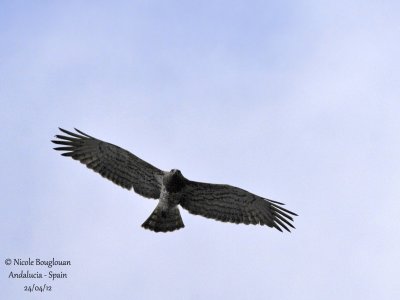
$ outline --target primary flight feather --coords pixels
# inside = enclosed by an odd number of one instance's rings
[[[135,192],[147,198],[159,199],[158,204],[153,212],[141,226],[145,228],[157,232],[164,232],[173,231],[184,227],[178,206],[178,204],[193,214],[225,222],[266,225],[275,228],[280,231],[285,230],[290,231],[289,227],[294,228],[292,224],[293,219],[292,215],[297,216],[296,214],[282,207],[284,204],[258,196],[240,188],[224,184],[214,184],[191,181],[185,178],[179,170],[163,171],[146,162],[133,154],[115,145],[97,139],[77,129],[75,133],[59,128],[65,135],[56,135],[57,139],[51,141],[62,146],[53,149],[63,151],[62,155],[70,157],[81,162],[91,169],[120,186],[129,190],[133,188]]]

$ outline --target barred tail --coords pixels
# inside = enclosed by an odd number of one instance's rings
[[[179,208],[177,207],[170,208],[169,210],[165,210],[157,206],[153,212],[148,218],[141,226],[147,229],[157,232],[164,232],[173,231],[184,227],[184,225],[180,213]]]

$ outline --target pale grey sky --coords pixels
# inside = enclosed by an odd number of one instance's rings
[[[0,46],[1,156],[0,181],[2,185],[0,229],[0,279],[2,299],[368,299],[396,299],[400,297],[399,279],[400,151],[400,5],[397,1],[191,1],[0,1]],[[59,126],[69,129],[76,127],[92,135],[123,147],[164,170],[179,168],[188,179],[231,184],[284,203],[300,215],[295,220],[296,231],[283,234],[270,228],[220,223],[181,211],[186,228],[169,234],[155,234],[140,227],[157,203],[112,184],[73,160],[62,157],[53,150],[50,142]],[[68,274],[68,278],[56,281],[8,279],[9,272],[27,269],[4,265],[5,258],[70,259],[72,267],[57,269]],[[27,293],[22,288],[33,283],[53,285],[53,292]],[[48,271],[44,268],[30,267],[30,271]]]

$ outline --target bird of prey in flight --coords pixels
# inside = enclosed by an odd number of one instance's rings
[[[224,222],[266,225],[280,231],[285,230],[290,231],[288,227],[295,228],[292,224],[293,219],[291,215],[297,216],[296,214],[282,207],[283,203],[278,202],[258,196],[240,188],[224,184],[215,184],[192,181],[184,177],[179,170],[163,171],[157,168],[124,149],[112,144],[95,138],[77,129],[75,133],[59,128],[65,135],[56,135],[56,139],[51,141],[62,146],[53,149],[63,151],[62,155],[78,160],[89,168],[118,185],[129,190],[133,188],[135,192],[147,198],[159,199],[157,206],[141,227],[157,232],[167,232],[176,230],[184,227],[178,206],[179,205],[193,214]]]

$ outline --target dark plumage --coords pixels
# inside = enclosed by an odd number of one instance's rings
[[[133,154],[115,145],[99,140],[76,129],[77,134],[60,128],[61,131],[68,135],[56,135],[57,139],[52,142],[63,146],[54,148],[59,151],[63,151],[62,155],[70,157],[81,162],[91,169],[120,186],[129,190],[133,188],[135,192],[147,198],[159,199],[158,205],[146,221],[141,225],[145,228],[158,232],[173,231],[184,227],[179,211],[178,204],[190,212],[190,213],[225,222],[266,225],[277,229],[290,231],[289,227],[294,228],[292,215],[296,216],[296,214],[280,206],[285,204],[258,196],[239,188],[230,185],[205,183],[191,181],[185,178],[179,170],[173,169],[169,172],[161,170],[144,161]]]

